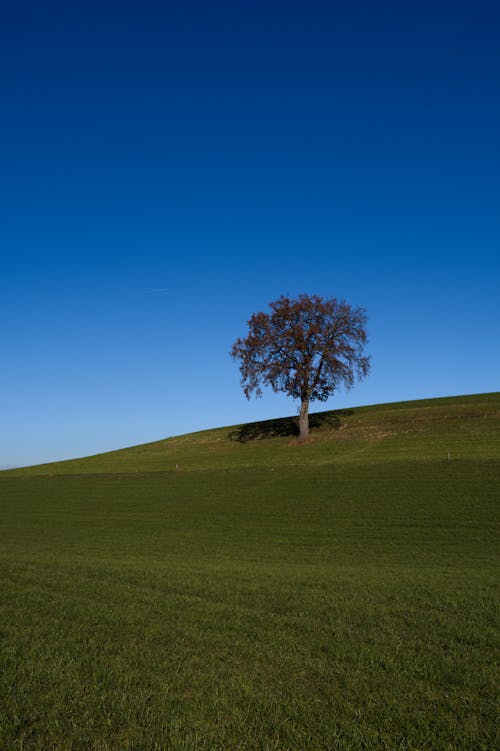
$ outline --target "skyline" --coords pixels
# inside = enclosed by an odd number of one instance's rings
[[[103,4],[93,10],[78,2],[70,6],[25,4],[6,9],[0,55],[6,75],[2,82],[1,229],[3,351],[0,465],[18,466],[97,453],[206,428],[295,414],[295,403],[267,391],[261,400],[246,401],[229,350],[244,333],[249,316],[283,294],[335,296],[367,309],[372,373],[350,393],[310,405],[313,410],[498,390],[500,314],[497,301],[500,272],[500,170],[497,30],[500,10],[495,3],[437,3],[313,4],[257,3],[250,8],[236,3]]]

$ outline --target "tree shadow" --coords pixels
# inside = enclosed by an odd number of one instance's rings
[[[291,436],[295,437],[299,436],[298,417],[288,417],[245,424],[237,427],[227,435],[230,440],[244,443],[254,440],[260,440],[275,437],[287,437]],[[353,409],[345,409],[326,412],[309,414],[309,426],[311,431],[318,430],[339,430],[342,426],[341,417],[346,417],[352,415]]]

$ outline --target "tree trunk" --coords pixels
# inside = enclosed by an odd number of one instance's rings
[[[309,406],[309,397],[304,397],[301,402],[301,406],[299,414],[299,441],[301,442],[308,439],[309,434],[309,416],[308,412]]]

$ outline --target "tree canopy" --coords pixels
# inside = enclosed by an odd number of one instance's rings
[[[246,338],[239,338],[232,347],[231,354],[233,358],[240,361],[241,384],[248,399],[253,394],[260,397],[263,387],[269,386],[276,392],[282,392],[301,402],[299,418],[299,440],[308,438],[309,418],[309,403],[316,400],[325,401],[340,387],[351,388],[356,378],[366,377],[370,366],[369,357],[363,353],[367,340],[366,327],[367,313],[363,308],[350,306],[346,301],[303,294],[295,299],[283,296],[270,304],[271,313],[261,312],[253,314],[248,322],[248,334]]]

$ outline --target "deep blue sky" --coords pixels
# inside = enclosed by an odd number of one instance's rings
[[[282,294],[310,293],[341,297],[368,309],[372,375],[362,384],[312,409],[499,390],[500,175],[499,2],[238,2],[20,2],[3,5],[0,35],[0,220],[2,352],[0,374],[0,466],[27,464],[89,454],[203,428],[294,413],[297,405],[272,393],[247,403],[239,386],[239,371],[227,354],[234,340],[245,332],[248,317]]]

